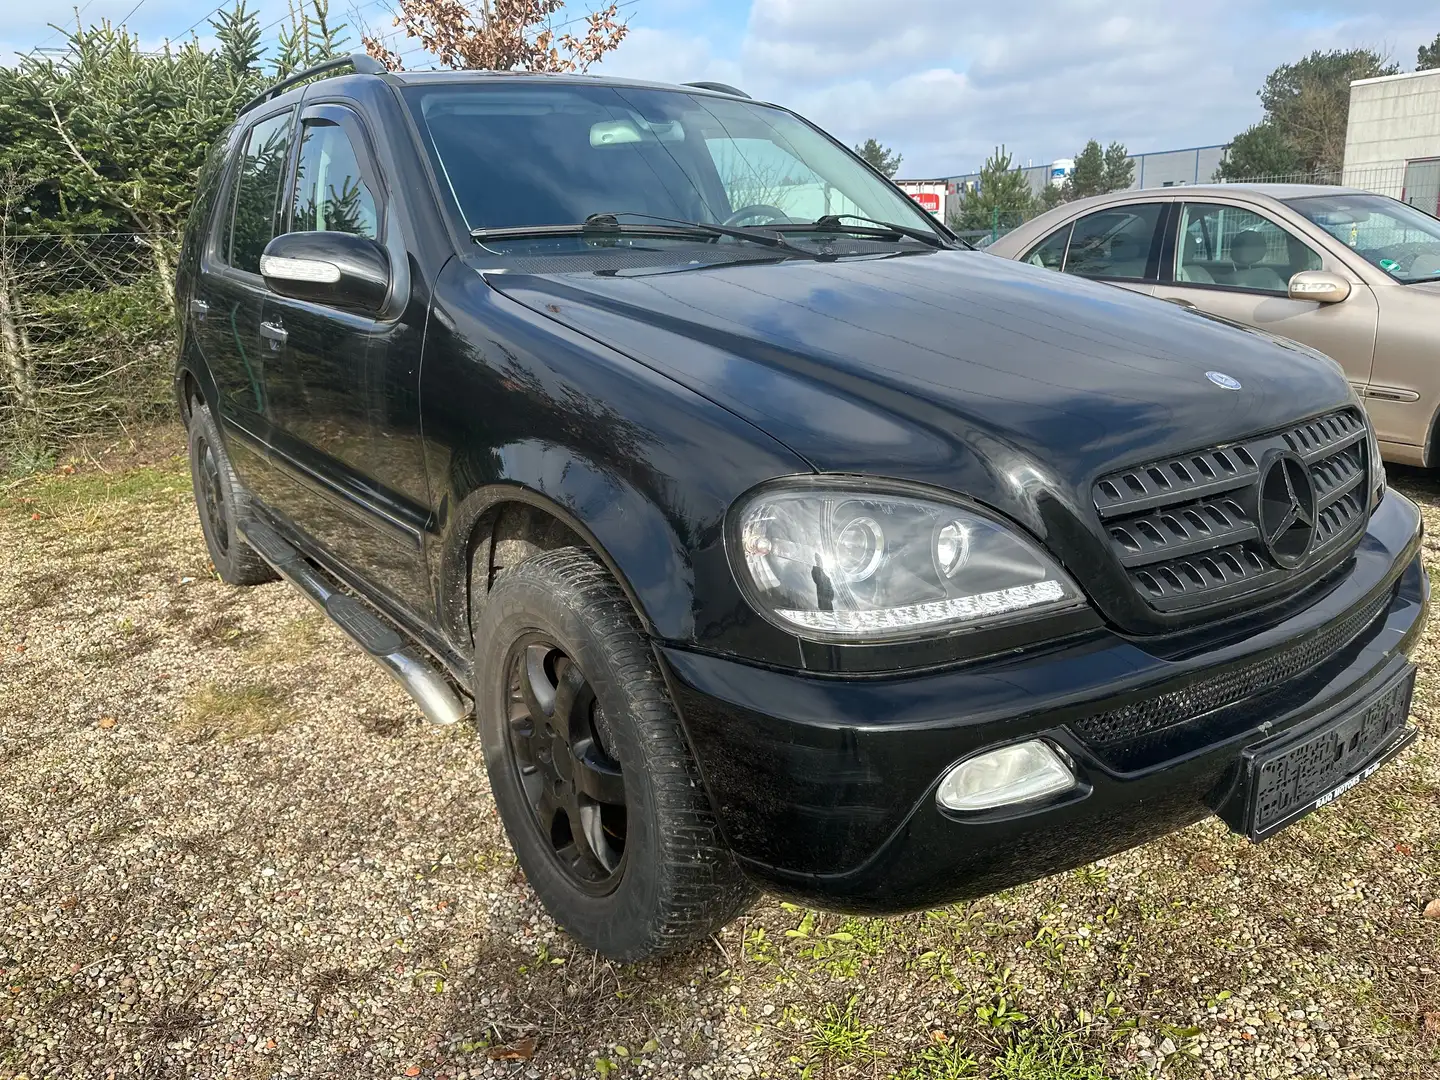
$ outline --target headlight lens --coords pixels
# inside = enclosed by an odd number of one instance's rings
[[[909,496],[877,494],[867,489],[838,487],[822,489],[777,490],[761,494],[739,508],[732,561],[754,605],[764,615],[799,636],[819,641],[882,641],[934,635],[1002,619],[1034,615],[1079,605],[1083,600],[1077,588],[1044,552],[1017,532],[977,510]]]

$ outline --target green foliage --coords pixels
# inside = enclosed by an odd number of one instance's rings
[[[295,0],[290,0],[289,21],[278,33],[278,53],[273,62],[275,78],[282,79],[295,72],[345,53],[348,40],[345,23],[332,27],[329,23],[329,0],[311,0],[308,8],[303,1],[297,9]]]
[[[1248,129],[1233,140],[1225,160],[1216,171],[1215,178],[1225,180],[1241,180],[1269,177],[1285,176],[1302,171],[1304,167],[1300,154],[1273,122],[1263,121]]]
[[[864,143],[855,145],[855,152],[872,166],[888,178],[894,178],[903,159],[902,155],[896,153],[873,138],[869,138]]]
[[[1265,111],[1264,121],[1237,137],[1231,151],[1231,162],[1218,175],[1225,179],[1240,179],[1293,172],[1308,175],[1338,175],[1343,163],[1351,81],[1394,74],[1399,67],[1371,49],[1315,51],[1303,59],[1275,68],[1257,93]]]
[[[1007,230],[1013,228],[1036,210],[1035,198],[1026,175],[1012,165],[1012,155],[1001,145],[995,149],[982,168],[978,188],[966,196],[957,215],[952,215],[950,223],[956,230],[965,231],[998,228]]]
[[[1115,1080],[1101,1065],[1091,1059],[1072,1036],[1046,1028],[1031,1031],[1010,1043],[992,1065],[992,1080]]]
[[[1076,157],[1072,173],[1066,180],[1064,186],[1065,201],[1106,193],[1106,165],[1104,153],[1098,141],[1091,139]]]
[[[1134,181],[1134,162],[1129,158],[1127,148],[1117,141],[1113,141],[1105,150],[1103,160],[1103,185],[1106,192],[1120,191],[1128,189]]]
[[[808,1041],[808,1048],[825,1062],[835,1064],[856,1060],[866,1060],[876,1055],[869,1041],[877,1032],[875,1028],[863,1025],[858,1014],[858,996],[851,995],[843,1009],[834,1003],[827,1003],[824,1018],[817,1023]]]
[[[1437,34],[1435,40],[1431,43],[1420,47],[1417,54],[1417,71],[1435,69],[1440,68],[1440,34]]]
[[[117,226],[145,233],[177,233],[188,211],[198,171],[211,145],[233,120],[237,110],[262,84],[257,70],[235,71],[232,66],[253,51],[254,17],[238,9],[223,29],[229,42],[219,51],[205,51],[195,40],[175,48],[168,44],[156,53],[141,49],[138,37],[107,23],[68,32],[65,52],[57,58],[35,55],[22,58],[16,69],[0,72],[0,124],[12,132],[11,152],[52,191],[67,225],[70,209],[102,211]]]
[[[976,1059],[963,1048],[956,1039],[943,1037],[943,1033],[937,1033],[944,1041],[933,1041],[908,1065],[897,1074],[896,1080],[968,1080],[976,1076]]]

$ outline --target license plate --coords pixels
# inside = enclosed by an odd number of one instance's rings
[[[1245,831],[1253,841],[1262,841],[1310,812],[1328,804],[1368,778],[1416,737],[1416,730],[1406,725],[1415,677],[1413,665],[1364,702],[1317,730],[1280,745],[1244,753],[1246,802]]]

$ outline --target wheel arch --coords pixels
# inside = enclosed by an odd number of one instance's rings
[[[542,551],[572,544],[589,550],[605,567],[628,598],[647,636],[667,638],[685,632],[691,619],[692,574],[682,546],[661,509],[619,479],[571,457],[559,491],[540,482],[513,477],[474,490],[455,506],[440,546],[438,577],[441,618],[447,635],[468,645],[472,641],[471,628],[497,572]],[[669,596],[656,586],[669,585]]]
[[[183,351],[175,366],[173,388],[181,420],[185,427],[189,427],[193,405],[196,398],[210,405],[213,413],[217,398],[217,389],[213,376],[203,358],[195,348],[191,347]]]

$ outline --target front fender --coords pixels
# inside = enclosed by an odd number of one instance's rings
[[[750,423],[661,373],[491,289],[474,269],[454,259],[437,278],[421,364],[421,412],[437,540],[429,546],[442,628],[457,643],[468,642],[469,564],[486,512],[507,499],[541,507],[589,544],[628,593],[649,635],[662,641],[789,666],[800,662],[798,642],[755,615],[734,581],[724,549],[724,515],[736,497],[765,479],[810,471],[807,463]]]
[[[576,457],[569,448],[531,440],[499,448],[496,455],[503,480],[470,491],[455,508],[445,530],[440,557],[442,612],[448,634],[462,641],[468,632],[467,584],[477,527],[490,511],[503,504],[519,502],[536,507],[562,523],[586,542],[624,589],[651,636],[683,642],[694,638],[694,567],[674,523],[661,508],[625,480],[595,462]]]

